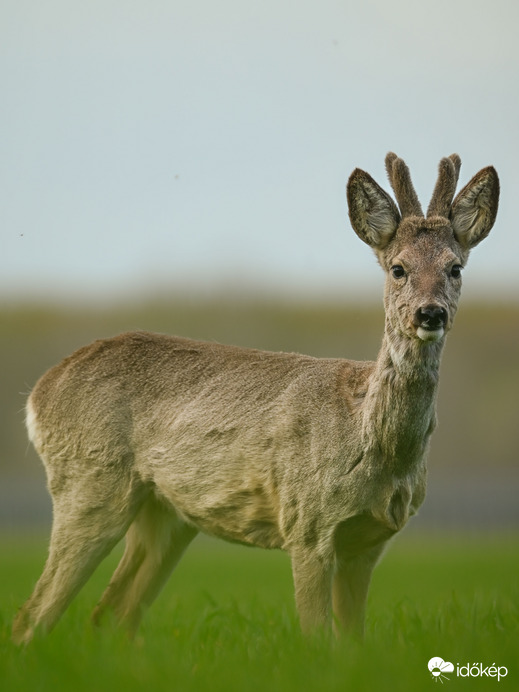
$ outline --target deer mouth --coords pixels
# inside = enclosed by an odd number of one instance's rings
[[[433,342],[438,341],[444,336],[445,332],[444,327],[440,327],[435,329],[431,329],[430,327],[425,327],[419,326],[416,331],[417,335],[422,341],[429,342]]]

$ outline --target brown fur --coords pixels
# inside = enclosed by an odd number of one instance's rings
[[[45,374],[36,385],[27,403],[27,425],[31,439],[45,464],[55,512],[48,561],[33,593],[14,620],[13,637],[16,642],[28,642],[36,630],[49,631],[105,555],[126,534],[126,551],[93,616],[98,623],[109,609],[133,634],[145,609],[154,599],[197,531],[252,545],[287,550],[292,561],[297,606],[304,631],[328,625],[333,607],[338,630],[362,632],[364,609],[371,573],[389,538],[401,529],[424,500],[426,477],[425,456],[434,425],[439,364],[445,336],[452,324],[461,286],[457,265],[465,265],[469,249],[489,233],[497,211],[498,177],[492,168],[484,169],[463,189],[450,208],[458,159],[443,159],[430,217],[424,219],[406,165],[392,153],[386,163],[400,209],[366,172],[355,170],[348,183],[349,214],[356,233],[374,249],[386,274],[384,338],[376,363],[265,352],[148,333],[128,333],[84,347]]]

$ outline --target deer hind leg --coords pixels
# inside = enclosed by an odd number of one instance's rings
[[[150,494],[127,532],[125,552],[109,584],[92,616],[94,623],[98,625],[106,610],[113,611],[117,619],[128,631],[131,637],[135,634],[145,609],[155,600],[187,547],[196,535],[198,531],[181,520],[172,508],[165,505]]]
[[[13,624],[12,636],[15,643],[28,643],[37,629],[44,633],[50,631],[100,563],[124,535],[135,514],[142,499],[141,493],[133,491],[124,496],[117,492],[118,488],[103,486],[102,490],[90,481],[84,493],[76,485],[73,493],[62,492],[54,499],[54,514],[49,553],[43,572],[31,596],[18,613]],[[103,502],[108,497],[112,498]]]

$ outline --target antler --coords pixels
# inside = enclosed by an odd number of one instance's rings
[[[446,158],[442,158],[439,164],[439,170],[437,182],[427,212],[427,217],[434,216],[444,216],[448,219],[458,180],[461,164],[461,160],[458,154],[453,154]]]
[[[386,157],[385,162],[389,181],[394,192],[403,218],[409,216],[423,216],[423,211],[412,183],[408,167],[402,159],[398,158],[396,154],[389,152]]]

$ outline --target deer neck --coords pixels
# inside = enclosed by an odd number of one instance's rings
[[[428,440],[435,425],[435,413],[440,361],[444,339],[437,342],[424,342],[418,339],[410,339],[392,329],[387,320],[382,346],[368,384],[363,421],[363,437],[367,446],[374,450],[378,459],[395,472],[407,473],[423,460],[426,451]]]

